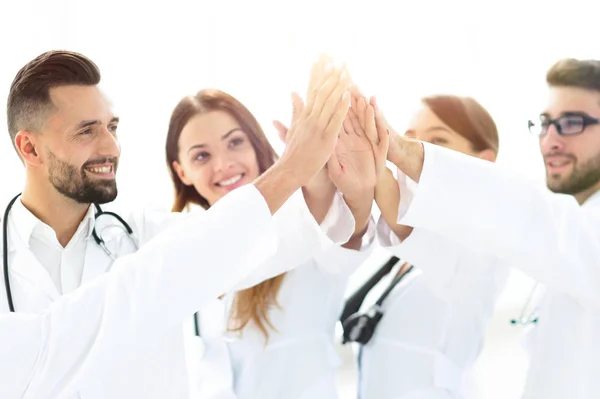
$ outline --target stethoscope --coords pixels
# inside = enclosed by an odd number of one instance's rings
[[[509,321],[513,325],[519,325],[524,326],[537,324],[539,319],[538,316],[538,305],[527,315],[527,310],[531,304],[537,289],[540,283],[536,282],[527,299],[524,305],[518,318],[514,318]]]
[[[14,304],[10,285],[8,267],[8,217],[13,205],[21,194],[17,194],[9,203],[4,212],[3,227],[3,262],[4,280],[6,291],[6,295],[10,312],[14,312]],[[112,216],[118,220],[121,228],[125,231],[130,238],[134,246],[136,251],[139,249],[138,243],[134,236],[133,231],[129,224],[121,217],[117,213],[102,210],[98,204],[94,204],[96,211],[95,216],[95,220],[104,215]],[[92,232],[92,235],[95,241],[113,261],[117,258],[108,248],[102,236],[97,233],[95,226]]]

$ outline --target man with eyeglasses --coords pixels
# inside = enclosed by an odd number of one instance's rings
[[[415,227],[403,242],[404,246],[425,246],[429,240],[439,239],[487,252],[496,256],[502,264],[517,267],[546,286],[547,290],[539,311],[539,320],[533,332],[530,367],[523,399],[581,399],[600,398],[600,191],[600,61],[565,59],[556,63],[547,74],[549,93],[547,106],[537,119],[529,122],[530,131],[538,135],[545,166],[549,191],[541,190],[526,177],[498,165],[436,146],[422,143],[393,134],[387,159],[398,166],[399,170],[416,183],[415,188],[400,200],[398,224]],[[377,117],[378,127],[391,129],[379,113]]]

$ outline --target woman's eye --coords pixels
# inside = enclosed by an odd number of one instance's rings
[[[202,152],[198,154],[197,154],[195,158],[195,160],[197,160],[201,161],[206,159],[211,154],[209,154],[206,152]]]
[[[234,147],[237,146],[241,145],[244,141],[244,139],[242,138],[235,138],[230,141],[230,146]]]

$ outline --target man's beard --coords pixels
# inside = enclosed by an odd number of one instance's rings
[[[600,182],[600,153],[583,164],[578,164],[576,159],[573,156],[574,167],[571,175],[560,181],[553,182],[551,177],[547,171],[547,186],[552,192],[573,195],[575,195],[586,191],[593,187]]]
[[[94,203],[101,204],[111,202],[116,198],[118,190],[115,179],[89,179],[84,169],[86,167],[108,163],[112,163],[116,173],[117,162],[116,158],[93,159],[87,162],[79,169],[57,158],[52,152],[48,150],[49,170],[49,180],[56,190],[65,196],[79,203],[86,204]]]

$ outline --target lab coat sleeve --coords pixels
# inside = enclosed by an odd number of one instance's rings
[[[339,245],[331,246],[325,251],[318,253],[314,256],[314,260],[318,268],[326,275],[338,276],[343,275],[351,275],[362,264],[370,257],[373,251],[376,234],[376,223],[371,215],[368,224],[367,229],[361,240],[361,247],[357,250],[345,248]]]
[[[276,230],[279,237],[277,251],[265,264],[241,283],[236,286],[236,290],[246,289],[275,276],[286,272],[306,263],[310,260],[340,250],[347,251],[339,247],[348,241],[354,232],[355,226],[355,221],[349,208],[344,201],[341,193],[336,192],[329,211],[320,225],[315,220],[307,206],[302,191],[298,190],[290,199],[273,217]]]
[[[548,286],[567,293],[584,302],[591,302],[600,307],[600,207],[581,206],[570,196],[551,193],[538,187],[526,177],[495,164],[425,143],[424,164],[417,188],[405,214],[399,215],[399,223],[431,231],[451,239],[465,247],[487,252],[518,268]]]
[[[468,289],[472,291],[480,290],[482,294],[493,303],[505,285],[508,274],[508,268],[502,265],[498,258],[480,251],[470,250],[449,238],[421,228],[415,228],[405,240],[401,241],[390,228],[382,217],[377,222],[377,233],[379,244],[403,261],[410,263],[422,271],[424,279],[433,294],[446,301],[453,301],[463,294],[463,290]]]
[[[423,276],[432,293],[445,300],[452,300],[465,287],[471,286],[474,279],[478,285],[494,275],[498,276],[495,286],[503,286],[506,268],[494,270],[490,264],[498,261],[489,255],[482,263],[473,262],[473,258],[477,258],[475,251],[470,251],[455,241],[442,235],[420,228],[414,228],[410,235],[403,241],[395,234],[381,215],[377,223],[377,236],[380,246],[388,250],[403,261],[407,262],[417,267],[424,272]],[[401,199],[398,209],[398,215],[403,215],[407,212],[414,196],[417,184],[400,171],[397,172],[397,179],[401,195]],[[482,276],[490,272],[491,276]]]
[[[54,302],[47,311],[39,315],[11,314],[0,316],[0,398],[44,398],[65,397],[74,393],[78,384],[119,362],[119,357],[132,355],[153,345],[167,332],[217,296],[231,288],[265,262],[276,250],[277,240],[268,206],[257,189],[252,185],[240,189],[223,199],[208,211],[197,214],[159,234],[134,254],[119,258],[109,272]]]

